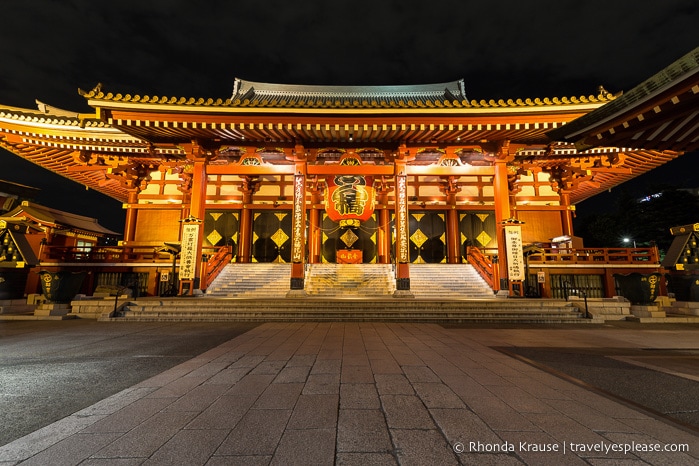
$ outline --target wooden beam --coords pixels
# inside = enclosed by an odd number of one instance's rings
[[[391,165],[363,165],[359,166],[341,165],[333,164],[335,165],[307,165],[307,173],[310,175],[335,175],[339,174],[348,175],[360,175],[389,176],[394,174],[394,167]]]
[[[494,168],[491,166],[431,166],[407,165],[406,170],[408,175],[424,175],[443,176],[494,175]]]
[[[295,169],[294,165],[276,165],[271,164],[267,165],[207,165],[207,174],[212,175],[239,175],[262,176],[272,174],[289,175],[293,175]]]

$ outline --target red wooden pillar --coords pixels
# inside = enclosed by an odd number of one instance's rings
[[[616,281],[613,275],[615,271],[613,269],[605,268],[604,281],[605,279],[605,297],[610,298],[616,295]]]
[[[135,239],[137,212],[138,195],[139,189],[137,188],[133,188],[128,191],[127,203],[123,205],[126,210],[126,214],[124,232],[124,243],[127,244]]]
[[[238,189],[242,192],[242,203],[240,215],[238,242],[238,247],[237,262],[246,263],[251,261],[252,224],[253,195],[258,185],[255,180],[248,177],[244,177],[242,186]]]
[[[195,256],[197,263],[195,271],[195,287],[201,289],[206,289],[202,269],[202,250],[204,234],[203,224],[205,215],[207,185],[206,158],[201,159],[195,159],[193,166],[192,188],[191,192],[190,211],[190,217],[198,219],[200,223],[198,233]]]
[[[562,235],[573,237],[572,205],[571,207],[570,203],[570,192],[561,190],[560,195],[560,203],[562,208],[561,213]]]
[[[461,189],[457,186],[454,178],[450,177],[443,186],[444,188],[446,208],[446,217],[447,263],[461,263],[460,244],[460,235],[458,221],[458,214],[456,208],[456,194]]]
[[[388,186],[382,181],[377,191],[378,216],[377,243],[378,263],[387,264],[391,263],[391,239],[390,216],[390,212],[388,208]]]
[[[406,168],[406,161],[402,158],[405,154],[405,147],[401,146],[399,158],[395,162],[395,219],[396,241],[396,289],[398,292],[410,290],[410,283],[409,264],[410,260],[409,251],[409,221]]]
[[[306,161],[297,159],[295,166],[295,174],[293,178],[293,192],[292,231],[292,246],[291,257],[292,265],[290,283],[290,290],[303,290],[305,274],[306,225],[305,221],[306,217]],[[304,154],[303,147],[296,147],[296,154]]]
[[[460,244],[460,235],[458,221],[458,216],[455,205],[447,205],[446,224],[447,222],[447,263],[461,263]]]
[[[500,159],[494,163],[494,179],[493,177],[494,189],[495,217],[498,243],[498,259],[499,275],[501,278],[500,283],[496,283],[496,290],[505,289],[509,289],[501,281],[508,276],[507,269],[507,253],[504,234],[504,226],[503,222],[511,217],[509,197],[509,190],[507,176],[507,161]]]
[[[316,182],[311,191],[311,206],[309,212],[309,229],[308,233],[309,237],[309,254],[308,263],[321,263],[321,252],[322,242],[320,214],[320,210],[319,206],[322,202],[320,186]]]

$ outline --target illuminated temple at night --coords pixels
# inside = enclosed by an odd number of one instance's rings
[[[127,214],[120,244],[106,247],[98,243],[103,234],[82,224],[73,235],[60,235],[30,215],[31,203],[3,215],[6,232],[22,218],[24,236],[39,235],[41,242],[5,233],[6,244],[40,244],[31,260],[15,256],[13,270],[89,270],[81,292],[90,295],[97,286],[135,276],[139,296],[230,293],[220,281],[239,281],[258,270],[271,277],[282,276],[287,297],[310,295],[317,289],[344,285],[333,273],[349,276],[362,270],[386,278],[378,295],[419,298],[432,273],[483,282],[491,296],[562,298],[566,288],[585,288],[590,297],[604,298],[619,295],[615,274],[663,272],[655,248],[588,249],[572,228],[576,204],[698,148],[697,96],[699,89],[697,49],[632,90],[614,96],[601,87],[591,95],[497,100],[472,99],[464,80],[434,84],[390,86],[321,86],[273,84],[234,79],[232,93],[214,98],[123,94],[100,86],[80,92],[95,113],[81,114],[38,103],[38,109],[0,107],[0,146],[25,159],[120,201]],[[39,279],[28,273],[24,295],[38,292]]]

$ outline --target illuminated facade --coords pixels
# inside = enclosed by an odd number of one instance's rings
[[[40,104],[39,110],[0,107],[0,147],[121,201],[127,214],[121,247],[135,254],[171,243],[181,248],[180,275],[188,281],[185,289],[205,289],[216,271],[211,262],[291,262],[290,289],[304,289],[305,264],[332,262],[395,263],[396,289],[410,289],[410,263],[478,263],[488,257],[490,285],[496,292],[526,278],[521,248],[508,248],[505,233],[518,245],[556,246],[559,239],[569,249],[583,247],[571,228],[575,204],[680,156],[680,151],[653,148],[593,147],[577,148],[573,142],[558,142],[547,134],[615,100],[604,88],[591,96],[505,100],[469,100],[462,81],[416,86],[312,86],[259,83],[236,79],[230,97],[213,98],[122,95],[97,88],[80,92],[96,113],[78,114]],[[147,261],[129,266],[132,271],[151,274],[144,292],[158,294],[158,275]]]

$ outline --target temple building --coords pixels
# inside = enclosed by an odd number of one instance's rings
[[[128,266],[130,273],[144,273],[142,294],[159,294],[164,275],[170,281],[169,254],[180,257],[176,265],[178,294],[207,289],[222,263],[290,263],[289,290],[304,290],[307,264],[338,263],[394,264],[395,290],[410,292],[410,265],[422,263],[454,264],[473,263],[495,292],[523,293],[522,284],[534,279],[542,296],[555,296],[553,275],[597,275],[603,295],[615,295],[612,273],[658,264],[653,252],[639,247],[617,256],[625,266],[608,271],[609,252],[587,251],[597,262],[569,270],[559,255],[555,265],[540,258],[538,269],[528,253],[567,253],[576,265],[584,244],[572,229],[576,204],[663,164],[696,147],[696,136],[693,145],[639,144],[640,140],[675,140],[696,124],[696,114],[670,134],[661,122],[654,134],[606,139],[644,120],[641,115],[597,135],[589,117],[628,101],[601,88],[587,96],[493,100],[470,99],[463,80],[429,85],[377,86],[319,86],[272,84],[235,79],[231,94],[214,98],[122,94],[97,87],[80,93],[95,112],[86,114],[67,111],[39,102],[37,110],[0,107],[0,146],[19,156],[123,202],[127,217],[120,247],[125,257],[140,257]],[[686,106],[685,93],[696,103],[696,74],[693,85],[668,97],[669,106]]]

